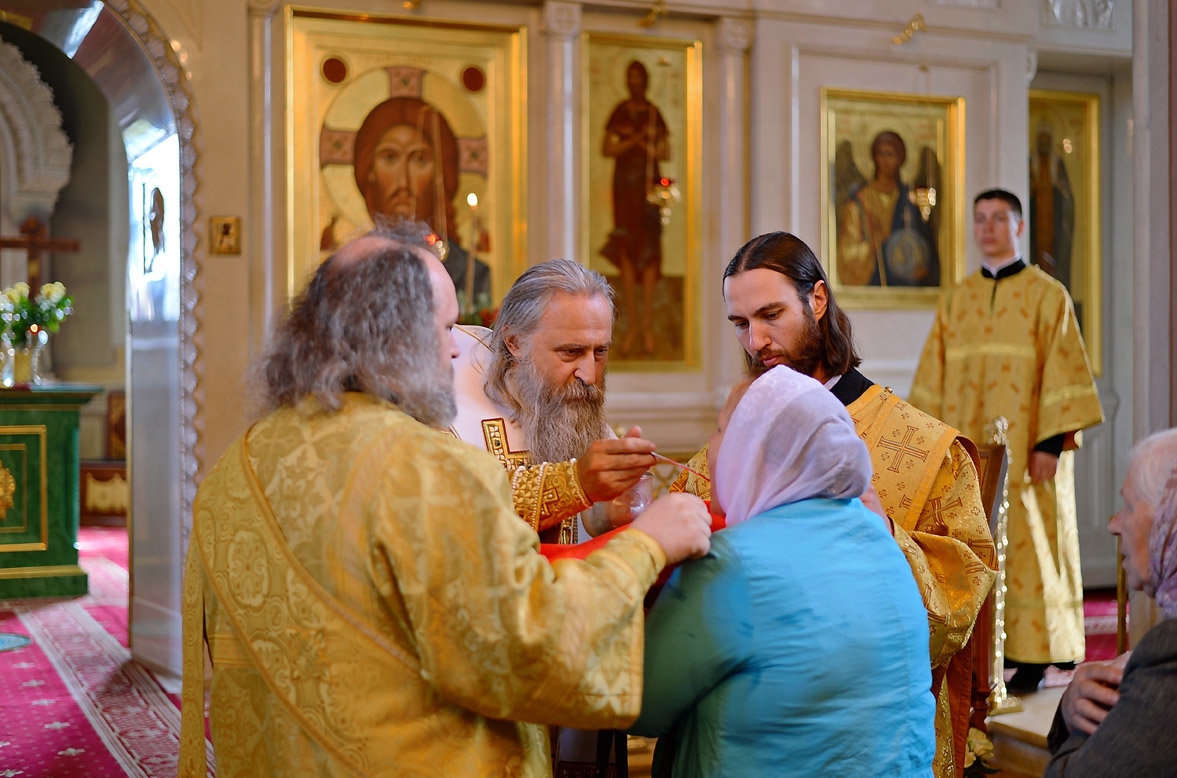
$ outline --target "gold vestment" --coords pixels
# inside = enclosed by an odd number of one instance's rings
[[[349,393],[340,412],[326,413],[312,400],[267,416],[233,445],[206,477],[197,495],[184,589],[184,726],[181,749],[181,776],[205,775],[202,636],[207,639],[213,667],[210,719],[219,775],[550,775],[548,724],[608,729],[628,726],[640,712],[644,594],[666,561],[657,543],[639,530],[626,530],[588,559],[549,562],[537,553],[538,538],[513,512],[506,472],[494,458],[412,420],[386,401]]]
[[[964,439],[953,429],[899,399],[889,391],[874,384],[847,407],[860,438],[867,444],[874,470],[871,482],[895,528],[894,536],[909,563],[928,613],[933,692],[937,699],[935,775],[954,776],[962,769],[970,699],[972,650],[964,650],[981,607],[995,580],[996,555],[980,495],[976,466]],[[710,484],[685,471],[671,488],[710,498]],[[706,446],[689,463],[690,468],[709,476]]]
[[[1104,420],[1070,297],[1063,285],[1033,266],[997,280],[976,273],[941,298],[933,327],[921,355],[910,402],[974,437],[982,437],[985,426],[998,416],[1007,418],[1009,429],[1007,592],[1005,602],[1005,655],[1012,660],[1033,663],[1083,660],[1085,650],[1072,451],[1080,441],[1072,434]],[[1053,481],[1032,485],[1027,468],[1033,446],[1062,433],[1068,438]]]

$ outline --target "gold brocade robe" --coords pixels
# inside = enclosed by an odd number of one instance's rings
[[[538,538],[514,513],[505,472],[494,458],[416,422],[388,403],[362,394],[347,394],[341,411],[324,413],[314,401],[272,413],[236,442],[209,473],[197,494],[184,590],[184,715],[180,775],[204,775],[202,636],[206,637],[213,665],[210,720],[219,775],[417,775],[422,776],[551,775],[547,724],[589,727],[625,727],[637,717],[641,699],[644,594],[666,561],[656,543],[638,530],[628,530],[587,559],[549,562],[536,552]],[[593,597],[569,596],[569,591],[592,591]]]
[[[937,698],[935,775],[956,776],[962,771],[971,691],[972,650],[966,649],[976,619],[995,579],[996,556],[980,494],[975,462],[957,431],[923,413],[875,384],[847,407],[859,436],[867,445],[874,471],[872,481],[887,515],[893,520],[895,537],[911,568],[928,614],[933,693]],[[710,499],[710,485],[685,471],[671,488]],[[689,467],[707,476],[707,447],[689,462]]]
[[[1072,451],[1064,450],[1053,482],[1032,485],[1027,468],[1033,446],[1058,434],[1067,434],[1067,449],[1077,448],[1078,440],[1071,434],[1104,420],[1070,297],[1061,283],[1033,266],[996,281],[977,272],[941,298],[933,326],[924,348],[911,393],[912,403],[977,438],[995,417],[1005,417],[1009,425],[1007,593],[1005,603],[1005,655],[1012,660],[1035,663],[1083,660],[1085,651]]]

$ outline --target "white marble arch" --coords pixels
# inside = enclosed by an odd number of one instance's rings
[[[111,104],[126,146],[129,168],[134,169],[139,152],[174,137],[175,152],[164,165],[167,180],[174,182],[175,200],[165,216],[168,232],[178,240],[178,271],[161,279],[160,297],[172,303],[158,306],[155,314],[137,317],[132,309],[127,337],[129,445],[128,455],[132,490],[130,640],[134,656],[152,666],[179,673],[181,644],[180,581],[202,451],[202,417],[203,375],[200,276],[201,251],[195,227],[199,208],[199,125],[187,75],[157,21],[137,0],[109,0],[79,8],[76,2],[47,1],[33,14],[21,0],[0,0],[0,10],[33,17],[30,29],[71,57],[93,80]],[[128,248],[128,271],[136,260],[134,240]],[[112,68],[102,58],[120,57],[120,68]],[[156,128],[155,137],[144,138],[146,127]],[[141,225],[135,223],[129,233],[135,235]],[[92,37],[94,46],[80,45]]]

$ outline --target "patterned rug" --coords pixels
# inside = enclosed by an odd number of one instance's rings
[[[127,606],[126,531],[121,529],[83,527],[79,537],[80,565],[89,572],[90,594],[77,598],[46,598],[0,601],[0,632],[29,638],[30,644],[0,653],[0,778],[43,776],[115,776],[170,777],[176,775],[180,724],[178,695],[168,693],[150,670],[131,659],[127,644]]]

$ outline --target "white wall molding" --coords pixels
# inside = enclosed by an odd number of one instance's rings
[[[1113,17],[1116,4],[1115,0],[1041,0],[1041,18],[1044,25],[1072,29],[1113,30]]]
[[[543,31],[550,36],[568,41],[580,33],[582,16],[580,3],[560,0],[546,0],[543,7]]]

